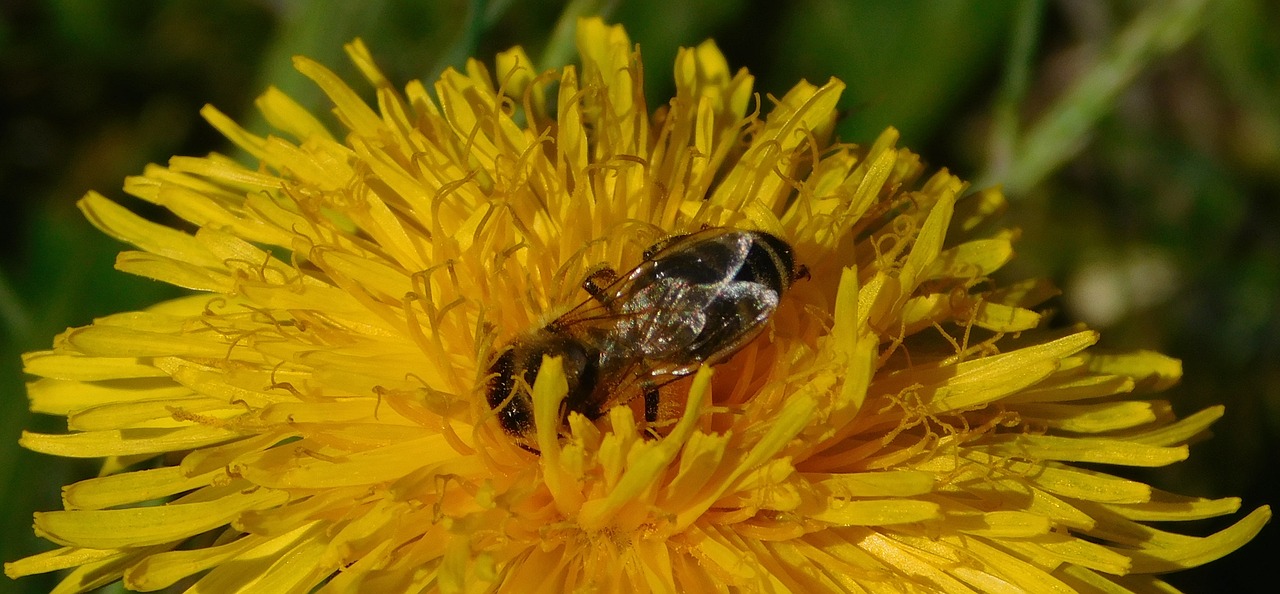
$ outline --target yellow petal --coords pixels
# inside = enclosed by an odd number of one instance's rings
[[[265,489],[259,489],[248,493],[229,493],[213,501],[113,510],[87,510],[44,512],[35,514],[35,526],[40,535],[62,544],[95,548],[111,548],[127,546],[142,546],[167,543],[191,536],[226,524],[243,511],[278,505],[288,500],[288,495],[282,492]]]
[[[38,351],[23,355],[24,372],[30,374],[52,379],[88,381],[153,377],[165,377],[163,372],[133,357],[89,357],[53,351]]]
[[[263,115],[267,122],[276,128],[292,135],[299,140],[306,140],[314,135],[328,140],[333,140],[329,131],[314,115],[276,87],[272,86],[255,100],[255,104]]]
[[[117,257],[116,268],[123,272],[163,282],[191,290],[228,293],[234,291],[234,285],[230,277],[224,273],[199,266],[150,253],[129,251],[120,253]]]
[[[1097,463],[1149,467],[1166,465],[1186,459],[1189,450],[1184,446],[1176,447],[1153,446],[1128,441],[1094,438],[1066,437],[1039,435],[1018,435],[1014,436],[998,436],[984,440],[975,449],[999,456],[1025,458],[1037,460],[1050,460]]]
[[[1135,558],[1133,570],[1142,573],[1161,573],[1198,566],[1215,560],[1243,546],[1255,537],[1269,521],[1271,517],[1270,506],[1262,506],[1237,522],[1230,527],[1203,538],[1192,539],[1189,543],[1163,550],[1144,549],[1142,555]]]
[[[941,252],[922,274],[922,280],[945,278],[978,279],[988,276],[1013,258],[1012,244],[1007,239],[988,239],[967,242]]]
[[[126,556],[127,551],[122,549],[102,549],[71,547],[63,547],[42,553],[4,564],[5,575],[13,579],[25,576],[71,568],[84,565],[119,559]]]
[[[182,579],[232,560],[262,543],[264,538],[254,535],[247,535],[230,543],[190,550],[168,551],[148,556],[126,570],[123,577],[127,587],[141,591],[151,591],[165,588]]]
[[[1157,391],[1165,389],[1177,383],[1182,374],[1182,366],[1180,361],[1159,353],[1148,351],[1140,351],[1132,353],[1105,355],[1094,355],[1090,358],[1089,367],[1094,372],[1128,376],[1140,381],[1140,386],[1146,391]]]
[[[355,92],[330,70],[310,59],[296,55],[292,63],[298,71],[315,82],[334,104],[336,113],[343,121],[346,126],[354,132],[364,136],[375,137],[383,130],[382,121],[374,111],[357,96]]]
[[[1027,422],[1039,423],[1051,428],[1080,433],[1097,433],[1127,429],[1150,423],[1161,417],[1168,416],[1170,407],[1166,401],[1122,401],[1097,404],[1070,404],[1036,403],[1019,405],[1015,408]]]
[[[808,473],[804,475],[807,481],[837,497],[907,497],[929,493],[934,489],[935,475],[931,473],[911,470],[894,470],[881,472],[843,473]]]
[[[94,431],[63,435],[54,435],[24,432],[19,441],[22,446],[39,452],[67,457],[94,458],[105,456],[121,456],[141,454],[152,454],[203,447],[241,436],[237,431],[216,427],[190,426],[176,429],[133,429]]]
[[[1178,496],[1173,494],[1155,491],[1151,501],[1133,504],[1108,504],[1106,508],[1128,519],[1140,521],[1171,521],[1204,519],[1234,513],[1239,510],[1241,501],[1237,498],[1208,499]]]
[[[71,484],[63,488],[63,502],[67,510],[94,510],[148,501],[196,489],[208,485],[215,477],[212,473],[193,477],[185,476],[179,467],[161,467],[94,478]]]
[[[807,512],[805,517],[839,526],[876,526],[918,522],[934,519],[941,517],[939,506],[935,503],[905,499],[886,499],[884,500],[865,500],[834,502],[830,503],[824,508]]]
[[[146,400],[134,402],[117,402],[80,409],[68,415],[68,428],[77,431],[90,431],[114,429],[147,428],[168,428],[188,426],[193,417],[198,416],[203,419],[229,419],[245,414],[244,406],[199,396],[190,396],[181,398],[170,397],[159,400]]]
[[[221,262],[206,251],[191,236],[166,226],[150,222],[96,193],[90,192],[81,199],[78,205],[89,221],[104,232],[121,241],[130,243],[144,250],[161,256],[202,266],[220,267]]]
[[[1054,526],[1050,519],[1037,514],[1011,510],[1009,511],[996,511],[977,514],[954,514],[949,516],[948,521],[957,522],[957,529],[969,534],[997,538],[1026,538],[1050,533]],[[972,521],[972,527],[965,526]]]
[[[109,382],[88,382],[46,378],[29,383],[27,387],[32,411],[50,414],[67,415],[75,411],[107,403],[139,401],[189,397],[193,394],[190,388],[175,384],[167,378],[144,378],[132,377]]]
[[[273,488],[318,489],[383,483],[400,477],[410,471],[456,457],[457,453],[450,447],[444,436],[438,434],[396,443],[390,446],[348,454],[337,460],[326,459],[324,455],[314,456],[300,448],[284,446],[241,458],[234,467],[237,472],[257,484]]]

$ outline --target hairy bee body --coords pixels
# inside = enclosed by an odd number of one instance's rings
[[[795,263],[789,243],[766,232],[724,228],[712,228],[669,238],[646,250],[643,262],[620,277],[608,267],[595,272],[582,284],[592,297],[545,326],[516,339],[502,348],[491,366],[487,400],[506,432],[531,444],[534,427],[530,391],[545,356],[561,356],[569,389],[561,408],[561,424],[575,411],[594,421],[612,406],[629,401],[637,388],[644,397],[646,421],[656,421],[660,386],[693,373],[701,365],[712,365],[728,358],[761,333],[787,288],[806,272]]]

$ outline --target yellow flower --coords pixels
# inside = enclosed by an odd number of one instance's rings
[[[582,67],[538,73],[519,47],[498,56],[494,76],[477,60],[443,75],[431,93],[417,81],[397,92],[358,41],[347,52],[376,91],[376,109],[324,67],[300,57],[295,66],[327,92],[343,130],[336,133],[276,89],[257,101],[276,135],[255,137],[210,107],[205,118],[260,164],[249,169],[224,156],[178,157],[127,181],[125,190],[186,220],[181,230],[148,221],[93,192],[80,205],[101,230],[139,248],[119,255],[118,269],[191,289],[192,295],[74,329],[25,359],[34,411],[67,416],[70,434],[24,434],[22,445],[52,455],[107,459],[103,475],[65,487],[65,510],[36,514],[35,531],[62,547],[5,565],[11,577],[71,568],[57,592],[80,592],[114,581],[144,592],[193,581],[200,592],[856,592],[1119,592],[1168,588],[1154,575],[1208,562],[1248,542],[1271,516],[1264,506],[1221,532],[1200,539],[1155,529],[1144,522],[1198,519],[1236,512],[1240,502],[1177,496],[1096,469],[1108,466],[1162,466],[1186,458],[1187,444],[1222,414],[1215,407],[1179,420],[1148,394],[1177,381],[1181,364],[1155,353],[1098,355],[1089,329],[1046,330],[1035,308],[1053,289],[1038,281],[999,286],[989,276],[1011,258],[1014,232],[991,225],[1004,200],[996,189],[973,192],[945,170],[926,178],[919,157],[897,146],[893,129],[865,148],[831,141],[841,82],[801,83],[781,98],[759,98],[746,71],[732,72],[711,41],[677,55],[675,98],[651,112],[643,99],[640,56],[622,28],[584,19],[577,30]],[[706,226],[758,229],[786,238],[811,275],[788,290],[765,332],[728,361],[666,388],[662,436],[649,438],[632,407],[616,407],[594,423],[575,415],[563,430],[553,422],[567,383],[559,359],[547,359],[531,388],[540,456],[518,446],[485,401],[489,366],[499,348],[586,299],[578,283],[601,264],[626,269],[662,238]]]

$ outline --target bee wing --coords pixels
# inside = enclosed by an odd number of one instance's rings
[[[749,246],[744,238],[725,235],[723,229],[713,228],[664,240],[650,249],[658,251],[601,290],[601,298],[588,298],[552,322],[567,331],[578,325],[608,331],[620,324],[628,323],[634,328],[652,325],[637,321],[675,312],[683,312],[701,305],[689,297],[686,285],[713,285],[724,281],[725,273],[734,274],[742,265]],[[704,248],[693,252],[685,248],[689,245],[700,245]],[[714,245],[710,246],[708,237],[716,237]]]
[[[777,305],[778,295],[753,283],[730,282],[717,286],[673,284],[651,300],[658,303],[697,304],[700,322],[685,324],[659,307],[649,309],[630,318],[637,324],[620,332],[620,353],[626,353],[608,373],[613,382],[604,387],[598,410],[603,413],[613,406],[625,404],[650,389],[655,390],[694,373],[702,364],[713,364],[726,359],[749,342],[761,331]]]
[[[629,309],[624,307],[625,301],[613,299],[603,301],[592,297],[581,302],[554,320],[551,324],[568,332],[581,335],[585,331],[591,329],[601,332],[611,332],[617,325],[651,313],[646,309]],[[629,280],[625,277],[613,283],[606,289],[612,295],[616,286],[625,283]]]
[[[647,249],[645,260],[600,290],[599,296],[583,301],[556,320],[562,327],[578,324],[602,327],[625,320],[647,316],[659,312],[681,312],[699,304],[684,299],[684,291],[664,281],[677,280],[690,285],[715,285],[733,277],[743,267],[752,245],[752,237],[741,232],[724,228],[709,228],[691,233],[666,238]]]
[[[657,390],[671,383],[693,374],[699,367],[698,363],[681,366],[665,366],[660,369],[649,368],[642,359],[630,359],[616,377],[617,381],[606,387],[606,396],[599,404],[598,411],[602,416],[615,406],[626,405],[636,398],[644,397],[647,390]]]
[[[649,349],[652,373],[688,373],[699,364],[715,364],[727,359],[756,337],[764,328],[778,304],[778,293],[754,283],[730,282],[721,287],[700,287],[703,294],[691,299],[697,302],[697,313],[692,315],[686,325],[665,331],[666,343],[660,344],[650,341],[641,347]]]
[[[727,359],[758,335],[763,329],[777,307],[779,300],[778,293],[755,283],[730,282],[725,284],[705,309],[708,318],[718,320],[717,324],[708,322],[688,346],[688,352],[700,362],[713,364]]]
[[[602,367],[603,383],[592,398],[597,413],[630,400],[647,389],[659,387],[693,373],[702,363],[714,363],[730,356],[756,335],[775,309],[783,280],[768,281],[770,270],[775,278],[783,274],[767,246],[760,252],[757,234],[724,228],[712,228],[670,238],[652,246],[641,263],[553,322],[559,330],[572,333],[606,354],[613,363]]]

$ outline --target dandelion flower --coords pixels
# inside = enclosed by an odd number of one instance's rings
[[[61,548],[6,564],[9,577],[69,569],[57,592],[81,592],[115,581],[144,592],[190,583],[197,592],[1113,592],[1169,590],[1156,575],[1211,561],[1247,543],[1270,517],[1265,506],[1207,538],[1168,533],[1147,524],[1232,514],[1241,503],[1173,495],[1108,473],[1108,468],[1163,466],[1186,458],[1188,444],[1222,414],[1213,407],[1178,421],[1167,402],[1148,396],[1178,380],[1180,363],[1155,353],[1099,354],[1090,329],[1047,329],[1036,308],[1053,290],[1040,280],[1000,286],[990,276],[1011,258],[1015,233],[990,221],[1004,206],[998,190],[973,191],[946,170],[930,174],[890,129],[866,147],[831,139],[842,82],[800,83],[780,98],[759,98],[746,71],[733,72],[712,42],[678,53],[675,97],[651,112],[642,93],[640,54],[621,28],[586,19],[577,26],[581,66],[539,73],[519,47],[498,55],[493,72],[475,60],[443,74],[431,92],[417,81],[395,90],[358,40],[346,50],[377,95],[374,105],[317,62],[297,57],[295,66],[327,93],[343,129],[334,131],[276,89],[256,102],[276,133],[256,137],[211,107],[204,117],[257,163],[248,168],[225,156],[177,157],[127,181],[124,190],[185,220],[180,228],[151,222],[94,192],[79,204],[97,228],[137,248],[119,255],[118,269],[189,289],[191,295],[69,330],[25,360],[32,410],[67,417],[68,434],[24,434],[21,445],[51,455],[106,459],[103,475],[65,487],[64,510],[36,514],[35,531]],[[585,300],[580,281],[601,264],[627,269],[663,238],[711,226],[763,230],[787,240],[810,273],[787,292],[764,332],[730,359],[668,387],[661,407],[668,424],[655,438],[632,407],[616,406],[594,422],[573,414],[564,428],[538,426],[539,454],[518,446],[485,401],[486,374],[497,349]],[[531,387],[536,418],[553,419],[567,384],[560,359],[547,358]]]

